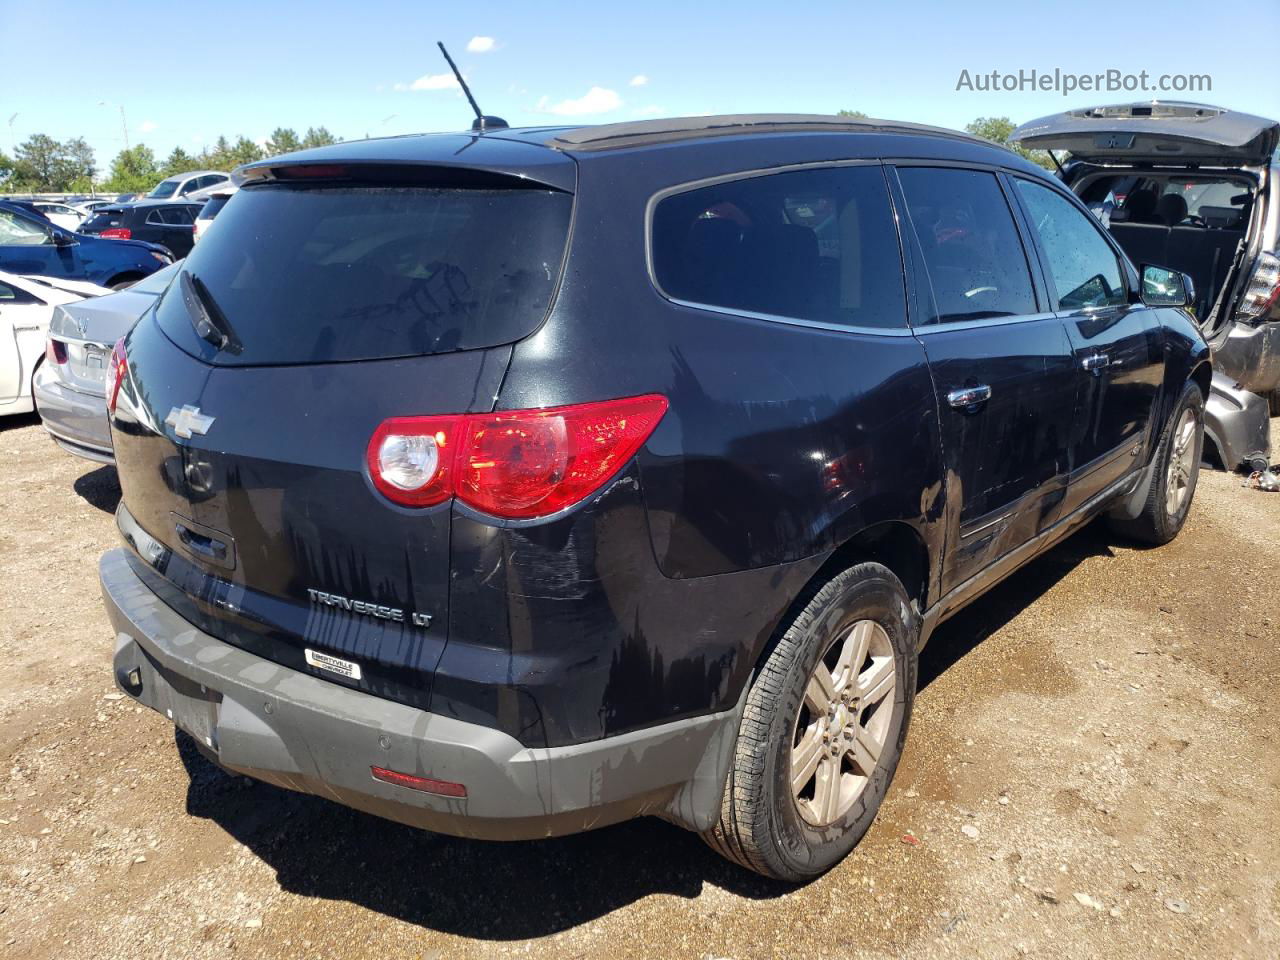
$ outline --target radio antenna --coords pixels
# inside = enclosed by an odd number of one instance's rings
[[[437,45],[458,82],[476,116],[471,128],[474,132],[482,133],[490,129],[504,129],[510,126],[503,118],[483,114],[458,68],[442,42],[437,41]]]

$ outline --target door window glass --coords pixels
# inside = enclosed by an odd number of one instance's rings
[[[1017,187],[1023,198],[1045,254],[1059,309],[1068,310],[1123,305],[1128,299],[1118,259],[1091,219],[1054,190],[1017,177]]]
[[[664,293],[674,299],[707,306],[837,325],[888,328],[906,327],[904,286],[899,246],[882,167],[867,165],[794,171],[729,181],[668,196],[657,205],[651,226],[655,278]]]
[[[994,173],[954,168],[903,167],[898,170],[910,217],[920,243],[935,301],[935,322],[950,322],[1029,314],[1038,310],[1027,260],[1010,210]]]
[[[0,245],[23,245],[46,244],[51,242],[51,237],[46,229],[7,210],[0,210]]]

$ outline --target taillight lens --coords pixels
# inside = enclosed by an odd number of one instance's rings
[[[64,342],[51,337],[47,340],[46,359],[53,363],[61,365],[67,363],[68,358],[66,345]]]
[[[108,414],[114,414],[120,389],[128,370],[124,342],[124,338],[120,338],[114,345],[111,355],[108,373],[108,380],[111,384],[107,400]]]
[[[454,416],[393,418],[382,423],[375,432],[367,452],[370,475],[376,487],[393,502],[408,506],[427,506],[447,500],[452,495],[453,463],[459,429],[464,418]]]
[[[1264,252],[1260,254],[1257,263],[1241,300],[1237,316],[1246,319],[1264,318],[1275,304],[1280,294],[1280,258],[1273,254]]]
[[[110,228],[102,231],[99,235],[104,238],[131,239],[131,228]]]
[[[393,418],[379,426],[368,446],[369,471],[376,487],[393,502],[408,506],[427,506],[455,497],[482,512],[515,520],[551,515],[585,499],[629,461],[649,437],[667,410],[667,399],[657,394],[563,407],[459,416]]]

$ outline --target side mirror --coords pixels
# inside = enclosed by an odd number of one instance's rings
[[[1141,276],[1141,299],[1145,305],[1155,307],[1167,306],[1176,307],[1189,307],[1194,301],[1194,284],[1192,279],[1187,273],[1152,265],[1143,265]]]
[[[77,242],[74,235],[60,229],[54,229],[52,232],[52,241],[55,246],[60,247],[68,247],[76,244]]]

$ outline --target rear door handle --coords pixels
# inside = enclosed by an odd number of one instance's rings
[[[1081,364],[1083,369],[1096,375],[1106,368],[1110,362],[1109,355],[1102,353],[1096,353],[1082,359]]]
[[[992,392],[991,387],[987,385],[975,385],[951,390],[947,395],[947,401],[952,408],[973,411],[990,399]]]

